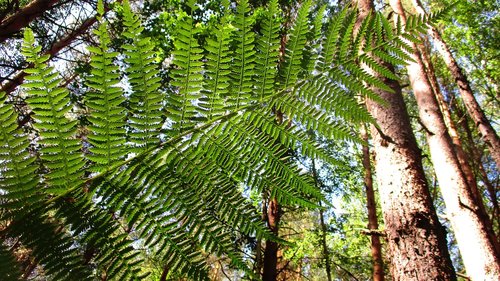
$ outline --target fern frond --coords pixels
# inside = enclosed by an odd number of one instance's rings
[[[350,140],[351,141],[359,142],[359,138],[355,136],[351,130],[349,125],[337,120],[329,113],[303,103],[292,94],[286,93],[281,96],[277,97],[269,103],[270,105],[297,122],[302,125],[305,126],[306,130],[313,130],[317,132],[328,139]]]
[[[25,204],[29,204],[38,201],[40,197],[36,188],[39,180],[35,173],[38,168],[34,163],[35,159],[28,150],[30,143],[26,135],[21,128],[18,128],[17,120],[18,116],[11,105],[5,103],[5,94],[0,91],[0,169],[1,173],[0,180],[0,209],[3,211],[13,208],[22,208]]]
[[[76,190],[53,202],[53,208],[56,210],[55,217],[65,221],[68,228],[68,232],[74,236],[83,249],[80,250],[84,252],[83,257],[86,263],[98,265],[98,270],[97,274],[106,276],[110,280],[135,280],[141,278],[141,270],[139,252],[132,247],[132,240],[120,224],[112,209],[97,207],[89,195],[82,190]]]
[[[322,45],[322,50],[318,59],[318,70],[321,72],[327,72],[329,69],[334,59],[340,38],[340,33],[346,19],[351,18],[353,12],[351,8],[345,7],[338,13],[333,16],[329,25],[327,33],[323,40]]]
[[[137,16],[131,11],[128,1],[124,1],[123,5],[125,30],[123,36],[131,41],[131,44],[127,44],[123,46],[126,55],[125,62],[128,63],[127,74],[130,83],[132,87],[132,93],[130,96],[130,107],[131,109],[129,118],[131,130],[133,131],[129,132],[131,142],[140,150],[149,148],[159,143],[159,132],[162,125],[162,103],[164,98],[159,89],[161,79],[158,75],[158,71],[155,62],[154,46],[150,38],[141,35],[143,28]]]
[[[109,46],[110,40],[107,28],[107,22],[101,19],[100,26],[93,32],[99,37],[99,45],[95,47],[87,47],[92,54],[91,61],[91,76],[87,77],[87,85],[92,89],[87,94],[85,103],[90,109],[90,115],[88,119],[90,122],[88,139],[91,146],[88,150],[92,153],[86,156],[95,164],[91,167],[95,171],[102,171],[108,169],[112,163],[121,159],[125,156],[126,152],[125,147],[125,124],[126,111],[123,105],[125,100],[122,89],[118,87],[120,74],[118,72],[118,66],[113,63],[119,53],[110,51]]]
[[[302,75],[299,75],[299,77],[307,77],[312,75],[317,63],[319,55],[322,36],[322,29],[324,16],[326,9],[326,3],[318,9],[312,21],[312,27],[308,35],[308,39],[309,44],[306,44],[303,57],[303,66]]]
[[[278,0],[271,0],[265,13],[264,19],[261,23],[261,29],[262,35],[257,38],[257,53],[255,77],[256,82],[255,85],[257,98],[261,101],[273,92],[277,68],[280,43],[279,36],[279,31],[280,25],[276,18],[278,11]]]
[[[255,38],[255,34],[252,30],[254,22],[254,18],[253,15],[249,15],[250,11],[248,0],[240,0],[237,6],[234,24],[237,30],[234,33],[234,38],[236,47],[234,55],[232,74],[231,94],[228,101],[227,109],[232,110],[237,109],[245,104],[252,98],[253,88],[253,80],[255,64],[255,53],[256,53],[254,44]]]
[[[305,0],[299,9],[295,20],[292,26],[289,40],[286,45],[284,62],[280,70],[280,84],[283,89],[286,89],[293,85],[297,82],[299,74],[301,70],[301,63],[303,56],[303,52],[307,39],[307,34],[309,31],[309,26],[308,17],[311,6],[311,0]]]
[[[375,121],[365,108],[360,108],[359,104],[355,96],[352,95],[351,91],[342,84],[336,82],[323,75],[318,75],[307,81],[296,86],[293,93],[300,99],[308,104],[317,106],[325,112],[327,112],[338,118],[350,123],[373,123]]]
[[[15,258],[12,253],[4,244],[5,243],[0,243],[0,275],[3,279],[1,280],[8,281],[17,281],[21,280],[21,272],[17,262],[16,262]]]
[[[205,47],[207,53],[206,58],[207,59],[205,68],[206,70],[207,79],[205,79],[204,92],[203,90],[204,96],[200,100],[200,105],[208,119],[211,119],[216,116],[219,116],[225,112],[226,106],[223,99],[229,95],[230,79],[230,69],[231,59],[229,50],[229,46],[231,34],[231,29],[229,25],[220,25],[215,33],[216,39],[208,38]]]
[[[203,56],[203,51],[200,47],[197,41],[196,35],[199,31],[194,25],[193,20],[191,16],[187,16],[180,20],[178,24],[176,40],[174,42],[175,49],[173,52],[174,57],[173,64],[178,67],[172,70],[173,80],[171,84],[179,89],[176,92],[169,95],[167,108],[168,116],[173,121],[172,132],[182,132],[191,128],[195,125],[196,118],[200,118],[197,104],[201,96],[200,93],[203,81],[202,68],[203,64],[201,60]]]
[[[46,275],[55,280],[92,280],[92,276],[90,268],[86,266],[80,253],[80,249],[74,238],[61,221],[47,215],[49,209],[44,206],[40,206],[14,214],[16,215],[10,217],[11,221],[7,229],[7,235],[12,238],[18,239],[22,245],[31,251],[31,255],[36,263],[42,265]]]
[[[32,63],[33,67],[25,70],[29,74],[25,79],[30,82],[22,84],[28,93],[27,103],[34,113],[33,117],[35,121],[34,127],[40,132],[40,156],[43,161],[42,164],[48,168],[48,172],[44,175],[49,188],[47,192],[57,194],[63,192],[74,184],[82,180],[83,173],[82,168],[84,164],[80,142],[76,137],[76,126],[77,120],[71,120],[66,116],[71,109],[68,90],[56,86],[62,81],[52,67],[47,66],[46,62],[49,57],[39,55],[41,47],[35,45],[35,40],[32,30],[26,29],[24,36],[24,43],[22,47],[22,52],[28,62]]]

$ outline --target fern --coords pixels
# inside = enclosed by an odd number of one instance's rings
[[[2,233],[5,237],[19,239],[51,278],[59,280],[91,280],[98,276],[111,280],[141,280],[149,273],[142,271],[141,246],[146,247],[170,274],[180,274],[194,280],[207,280],[206,252],[226,256],[249,277],[258,278],[248,269],[244,258],[233,246],[233,237],[239,233],[284,243],[267,230],[254,208],[242,194],[241,187],[267,193],[281,202],[315,209],[323,198],[309,175],[303,174],[293,158],[294,154],[344,165],[329,155],[309,134],[312,129],[322,138],[359,142],[352,129],[356,124],[375,121],[356,101],[360,95],[384,102],[365,84],[385,88],[374,73],[396,80],[397,77],[379,61],[403,62],[408,59],[406,40],[414,40],[430,18],[416,18],[404,29],[400,26],[395,28],[378,13],[363,21],[357,37],[352,34],[357,12],[345,8],[324,26],[321,19],[322,7],[310,22],[312,1],[304,1],[292,26],[279,67],[280,31],[278,1],[272,0],[263,15],[258,35],[254,30],[255,23],[246,0],[237,5],[233,25],[228,3],[215,31],[203,41],[192,15],[196,6],[194,0],[188,3],[191,14],[182,16],[177,26],[172,74],[168,96],[161,94],[152,43],[143,35],[140,22],[124,1],[125,74],[115,64],[119,53],[111,51],[106,21],[102,17],[96,32],[100,44],[89,48],[92,54],[92,71],[86,82],[92,90],[85,94],[85,105],[89,112],[89,134],[81,139],[76,137],[77,125],[70,114],[72,107],[66,90],[58,87],[59,79],[45,61],[28,30],[23,51],[29,61],[34,63],[26,85],[28,106],[32,110],[39,139],[34,140],[17,127],[17,112],[0,95],[0,219],[9,226]],[[123,73],[131,84],[130,95],[124,95],[119,82]],[[87,163],[81,154],[81,147],[90,144]],[[4,248],[0,248],[0,258],[13,262]],[[276,123],[276,113],[284,115],[288,122]],[[167,119],[167,135],[162,130],[164,113]],[[360,61],[372,70],[366,71],[359,66]],[[101,1],[98,8],[102,16],[103,6]],[[129,103],[130,113],[124,108]]]
[[[179,67],[171,71],[174,78],[172,85],[178,87],[178,92],[170,95],[168,100],[169,104],[167,109],[170,117],[173,123],[173,133],[188,130],[194,126],[198,117],[199,120],[198,108],[196,104],[200,98],[201,87],[203,78],[202,71],[202,63],[203,51],[198,44],[196,36],[199,30],[195,28],[192,18],[189,15],[180,20],[176,38],[174,42],[175,50],[173,51],[174,57],[173,63]],[[196,8],[193,1],[189,1],[189,5],[192,11]]]
[[[86,156],[96,165],[92,165],[94,171],[99,171],[106,170],[112,163],[121,159],[125,156],[126,152],[124,148],[125,142],[125,120],[126,112],[123,104],[125,100],[122,89],[118,87],[120,74],[117,72],[119,67],[114,64],[118,53],[109,50],[110,39],[108,33],[107,26],[107,22],[102,19],[104,11],[102,1],[100,1],[98,7],[100,25],[94,32],[98,37],[100,42],[98,46],[87,47],[92,54],[91,61],[92,70],[91,76],[87,77],[87,84],[92,89],[87,95],[85,104],[91,111],[90,116],[87,117],[91,124],[89,128],[90,132],[88,139],[91,145],[90,149],[91,154]]]
[[[286,45],[285,56],[285,61],[280,71],[280,82],[282,88],[286,89],[292,86],[297,82],[300,70],[301,61],[303,57],[303,52],[307,39],[307,34],[309,30],[308,16],[310,11],[311,2],[310,0],[306,0],[298,10],[296,19],[292,26],[290,38]]]
[[[126,56],[125,61],[129,66],[127,69],[127,76],[132,87],[132,93],[130,97],[130,107],[131,107],[129,119],[132,132],[129,133],[131,141],[139,150],[151,148],[159,143],[159,132],[162,125],[162,107],[163,96],[159,93],[160,83],[160,79],[156,68],[154,52],[153,50],[154,46],[149,38],[141,36],[143,29],[139,20],[132,12],[128,3],[124,3],[124,24],[126,27],[123,36],[131,41],[132,44],[127,44],[123,46]]]
[[[75,137],[77,120],[71,120],[66,116],[70,110],[68,91],[66,89],[57,87],[61,80],[54,71],[52,67],[48,67],[45,62],[49,59],[48,55],[40,56],[41,47],[35,45],[33,32],[28,28],[25,33],[22,52],[28,62],[33,63],[33,68],[25,70],[29,74],[25,79],[30,82],[22,84],[27,91],[27,102],[34,114],[35,122],[34,126],[40,133],[40,156],[48,171],[45,175],[48,192],[56,194],[64,192],[72,185],[82,180],[83,173],[82,169],[83,165],[80,141]]]
[[[279,33],[279,23],[276,18],[278,11],[278,0],[271,0],[265,13],[265,17],[261,24],[261,29],[262,35],[257,38],[256,68],[256,81],[255,85],[257,97],[260,102],[262,102],[264,98],[272,94],[274,89],[274,83],[276,76],[276,72],[278,60],[278,51],[280,46]]]
[[[22,208],[26,204],[33,202],[37,202],[40,198],[36,188],[39,180],[36,174],[37,166],[35,163],[35,157],[29,153],[28,147],[30,143],[26,135],[21,128],[18,128],[17,120],[18,116],[11,105],[5,103],[5,94],[0,92],[0,175],[0,191],[1,189],[0,197],[2,210]]]
[[[200,99],[200,105],[206,113],[205,114],[208,119],[219,116],[225,112],[226,108],[224,104],[224,97],[227,97],[229,93],[230,81],[230,67],[231,59],[229,49],[230,38],[232,29],[228,24],[224,23],[216,27],[218,28],[215,32],[215,40],[211,38],[207,38],[207,42],[205,48],[207,54],[206,71],[207,78],[204,87],[205,88],[204,97]]]
[[[254,45],[255,35],[252,30],[254,18],[250,14],[249,16],[250,8],[247,0],[241,0],[238,5],[235,17],[234,26],[236,27],[235,38],[236,49],[234,55],[234,67],[232,70],[232,93],[229,97],[227,109],[234,110],[245,104],[252,97],[253,87],[252,79],[254,75],[255,62],[255,53],[256,53]]]

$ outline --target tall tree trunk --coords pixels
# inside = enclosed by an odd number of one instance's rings
[[[491,216],[498,227],[500,227],[500,207],[499,207],[497,194],[498,190],[491,182],[485,169],[482,162],[482,153],[474,141],[473,135],[468,123],[468,117],[458,105],[456,99],[451,98],[450,103],[450,107],[457,113],[458,119],[458,123],[461,127],[465,133],[468,143],[470,153],[475,162],[475,167],[478,169],[480,177],[486,187],[491,203],[493,207],[493,213]],[[499,237],[497,232],[497,239]]]
[[[422,165],[421,151],[418,147],[412,129],[401,91],[401,87],[398,81],[384,79],[385,83],[393,89],[393,93],[375,89],[379,96],[387,102],[387,107],[367,99],[367,108],[378,123],[379,127],[371,126],[371,132],[375,154],[375,168],[385,226],[391,264],[391,272],[394,280],[456,280],[454,270],[448,253],[445,230],[439,221],[433,205]],[[375,9],[371,0],[358,0],[357,4],[360,10],[359,20],[364,18]],[[390,68],[393,66],[385,65]]]
[[[25,27],[32,21],[40,16],[47,11],[53,8],[59,1],[55,0],[35,0],[30,3],[14,14],[4,19],[0,24],[0,43],[11,37]]]
[[[475,159],[466,156],[456,125],[451,116],[450,108],[444,99],[444,97],[439,87],[433,66],[423,45],[419,45],[420,52],[422,61],[426,70],[427,78],[438,103],[443,116],[443,118],[452,142],[454,146],[456,155],[469,187],[480,211],[487,221],[487,226],[490,227],[490,231],[493,231],[491,222],[486,211],[482,194],[477,185],[476,178],[469,162]]]
[[[373,189],[372,171],[370,157],[370,153],[368,145],[368,135],[365,129],[362,127],[361,135],[362,139],[367,143],[362,146],[362,152],[363,156],[362,160],[364,171],[364,181],[367,199],[368,221],[368,230],[378,230],[378,223],[376,205],[374,187]],[[371,239],[371,251],[373,262],[373,281],[384,281],[384,272],[380,236],[377,234],[371,233],[370,237]]]
[[[276,281],[277,275],[278,243],[270,240],[266,240],[266,244],[264,254],[263,281]],[[279,223],[281,218],[281,209],[279,204],[276,198],[272,198],[268,201],[267,210],[267,223],[270,230],[274,235],[278,236],[279,227]]]
[[[324,218],[324,213],[322,209],[320,209],[319,212],[320,217],[321,233],[321,242],[322,246],[323,256],[327,278],[328,281],[332,281],[331,268],[331,264],[329,254],[329,252],[326,239],[327,234],[327,230]],[[312,170],[316,188],[319,190],[321,186],[319,182],[320,182],[315,163],[314,158],[312,161]],[[320,206],[321,208],[321,204],[320,202]]]
[[[468,114],[470,115],[483,139],[488,146],[491,155],[495,162],[496,162],[497,168],[500,172],[500,139],[475,98],[467,78],[453,56],[453,55],[447,45],[442,38],[439,32],[435,27],[431,27],[429,31],[433,38],[436,46],[457,84],[459,89],[460,94],[465,103]],[[412,0],[414,6],[420,14],[426,14],[419,0]]]
[[[429,145],[431,157],[450,221],[454,230],[458,245],[468,274],[475,280],[496,280],[500,274],[500,265],[498,253],[496,247],[496,239],[489,230],[486,219],[474,199],[474,195],[471,191],[456,155],[436,98],[432,92],[432,88],[426,76],[425,69],[416,45],[408,41],[413,50],[411,56],[414,61],[407,65],[407,71],[418,106],[420,119],[426,130],[427,141]],[[390,4],[402,23],[406,25],[406,16],[400,0],[390,0]]]

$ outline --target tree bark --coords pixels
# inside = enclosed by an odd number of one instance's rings
[[[362,139],[367,143],[362,146],[362,152],[363,156],[362,160],[364,171],[364,181],[367,199],[368,221],[368,230],[378,230],[378,222],[374,189],[373,186],[372,171],[370,157],[370,153],[368,145],[368,135],[365,129],[362,127],[361,135]],[[373,281],[384,281],[384,273],[381,244],[379,235],[374,235],[370,235],[371,243],[371,251],[373,262]]]
[[[461,69],[447,45],[442,38],[439,32],[435,27],[430,27],[429,32],[433,38],[436,46],[438,50],[456,82],[461,96],[464,101],[468,113],[474,122],[485,143],[488,145],[490,153],[496,164],[498,170],[500,171],[500,139],[478,103],[473,93],[468,80]],[[419,0],[412,0],[414,6],[420,14],[426,14]]]
[[[492,184],[484,167],[482,161],[482,153],[474,141],[473,135],[468,122],[469,118],[457,104],[456,99],[450,99],[450,107],[455,111],[458,116],[458,123],[461,127],[465,133],[468,143],[469,148],[469,152],[474,160],[475,164],[479,172],[480,177],[486,187],[491,203],[493,207],[493,213],[491,216],[493,219],[492,223],[496,223],[497,227],[500,227],[500,208],[498,204],[498,199],[497,195],[498,189]],[[498,233],[496,233],[497,239],[498,242]]]
[[[403,98],[399,82],[387,79],[383,79],[385,83],[393,89],[393,93],[375,89],[378,95],[386,101],[388,105],[382,105],[370,100],[366,101],[368,110],[377,121],[379,128],[372,126],[371,132],[375,154],[375,167],[385,226],[391,264],[391,272],[394,280],[457,280],[447,249],[446,236],[445,230],[438,220],[430,195],[422,164],[421,152],[417,146]],[[359,19],[363,19],[375,9],[371,0],[358,0],[357,4],[360,10]],[[392,69],[390,65],[385,66]]]
[[[489,231],[486,220],[477,204],[458,161],[438,103],[432,92],[432,88],[426,76],[425,69],[417,47],[414,43],[408,42],[414,51],[410,55],[414,62],[410,62],[406,67],[415,98],[418,106],[420,119],[426,130],[426,135],[434,168],[439,182],[449,219],[453,228],[466,269],[473,280],[497,280],[500,275],[500,264],[494,236]],[[390,0],[390,4],[404,26],[406,23],[406,16],[400,0]]]
[[[270,240],[266,240],[266,243],[264,255],[263,281],[275,281],[277,277],[277,271],[278,243]],[[278,236],[279,224],[281,217],[281,209],[278,202],[276,198],[271,198],[268,203],[267,210],[267,222],[269,230],[275,235]]]
[[[490,231],[493,231],[491,222],[486,211],[482,194],[478,187],[474,173],[469,161],[473,161],[472,157],[467,157],[465,152],[455,123],[452,118],[450,109],[444,98],[439,86],[432,63],[431,62],[423,45],[419,45],[420,52],[422,61],[426,70],[427,78],[438,103],[443,116],[443,118],[452,142],[454,146],[455,152],[461,168],[464,174],[465,178],[479,209],[484,217],[488,220],[486,224],[490,229]]]
[[[0,43],[11,37],[25,27],[32,21],[40,16],[47,11],[53,8],[53,6],[60,1],[54,0],[34,0],[23,8],[14,14],[4,19],[0,24]]]

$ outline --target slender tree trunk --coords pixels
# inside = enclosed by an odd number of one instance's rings
[[[417,145],[412,129],[401,91],[401,87],[398,81],[384,79],[385,83],[392,88],[394,92],[388,92],[377,89],[374,90],[388,103],[387,107],[367,99],[367,108],[378,123],[379,129],[372,125],[371,132],[375,154],[375,167],[385,226],[391,264],[391,272],[394,280],[457,280],[454,271],[447,249],[446,232],[438,219],[433,205],[422,165],[421,152]],[[358,0],[357,4],[360,10],[359,20],[364,18],[374,10],[372,0]],[[388,69],[393,67],[387,64]]]
[[[368,134],[364,128],[362,128],[361,135],[362,139],[367,143],[363,145],[362,150],[363,157],[362,161],[364,169],[364,181],[367,199],[368,221],[368,230],[378,230],[378,223],[374,187],[373,189],[372,171],[370,157],[370,153],[368,145]],[[371,240],[371,251],[373,262],[373,281],[384,281],[384,272],[380,236],[372,233],[370,236]]]
[[[450,107],[457,113],[458,117],[458,123],[461,127],[465,133],[467,138],[470,153],[473,157],[476,166],[479,172],[480,177],[486,187],[491,203],[493,207],[493,212],[492,217],[496,223],[496,225],[500,227],[500,208],[498,204],[498,199],[497,194],[498,190],[491,182],[488,177],[487,173],[484,168],[482,161],[482,153],[474,141],[473,135],[468,123],[468,116],[464,114],[463,110],[456,103],[456,99],[450,99]],[[497,232],[497,242],[499,237]]]
[[[427,141],[430,149],[431,157],[450,221],[454,230],[464,263],[469,275],[475,280],[497,280],[500,275],[500,265],[495,238],[489,230],[486,220],[477,204],[461,168],[455,152],[436,98],[432,92],[432,88],[426,76],[425,69],[416,45],[410,42],[409,43],[413,50],[411,56],[414,61],[409,63],[406,68],[418,106],[420,119],[426,130]],[[406,17],[400,0],[390,0],[390,4],[402,23],[406,25]]]
[[[320,217],[321,233],[321,241],[324,261],[327,278],[328,281],[332,281],[331,270],[331,264],[329,254],[329,252],[326,239],[327,233],[326,225],[325,222],[324,217],[324,213],[322,209],[320,209],[319,212]],[[312,170],[316,188],[318,189],[320,188],[319,179],[314,159],[312,161]]]
[[[278,243],[274,242],[275,241],[266,240],[266,245],[264,254],[263,281],[275,281],[277,277],[277,265],[278,247]],[[281,209],[278,202],[276,198],[271,198],[268,203],[267,210],[267,223],[270,230],[274,235],[278,236],[279,227],[279,223],[281,218]]]
[[[453,56],[453,55],[447,45],[442,38],[439,32],[435,27],[431,27],[429,31],[433,38],[436,46],[457,84],[459,89],[460,94],[465,103],[468,114],[470,115],[483,139],[488,146],[491,155],[495,162],[496,162],[497,168],[500,172],[500,139],[475,98],[467,78]],[[412,0],[414,6],[420,14],[426,14],[419,0]]]
[[[55,0],[35,0],[30,3],[14,14],[4,19],[0,24],[0,43],[11,37],[25,27],[32,21],[40,16],[47,11],[53,8],[59,1]]]

